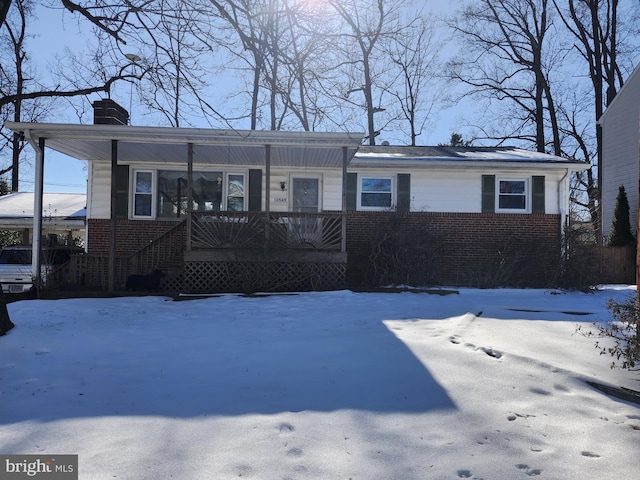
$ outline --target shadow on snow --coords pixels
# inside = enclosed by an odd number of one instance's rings
[[[382,322],[384,317],[362,320],[344,317],[328,319],[324,329],[298,317],[304,314],[304,307],[290,316],[277,316],[281,303],[260,310],[260,320],[253,316],[248,322],[241,310],[236,318],[215,319],[202,314],[154,325],[150,318],[130,328],[124,321],[109,329],[107,324],[93,334],[82,334],[84,345],[73,335],[66,335],[66,343],[53,342],[50,350],[27,357],[34,365],[29,379],[0,375],[2,408],[0,422],[4,424],[34,419],[48,421],[69,418],[104,416],[149,415],[181,418],[209,415],[271,414],[306,410],[324,412],[348,409],[387,413],[401,412],[414,413],[455,407],[451,399],[426,368]],[[216,299],[205,301],[210,316],[215,313]],[[340,309],[333,305],[327,307],[327,315],[335,315]]]

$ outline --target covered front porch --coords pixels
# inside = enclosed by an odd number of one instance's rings
[[[134,251],[121,249],[113,262],[104,246],[98,251],[74,257],[69,267],[68,277],[81,287],[108,290],[107,279],[114,263],[114,291],[123,290],[129,275],[147,273],[159,268],[165,274],[161,286],[164,291],[191,293],[202,293],[313,290],[329,290],[346,288],[345,216],[342,212],[320,213],[280,212],[189,212],[185,219],[175,222],[160,222],[133,220],[120,220],[116,222],[116,242],[122,243],[135,234],[144,236],[146,231],[165,231]],[[89,221],[89,228],[95,233],[109,231],[109,224],[105,220]]]
[[[85,285],[111,291],[121,290],[129,274],[145,274],[155,269],[166,270],[165,285],[168,289],[190,292],[225,291],[245,291],[262,283],[273,289],[290,289],[305,284],[304,289],[342,288],[345,282],[346,252],[347,167],[363,138],[362,134],[337,133],[223,130],[109,125],[32,124],[8,122],[8,127],[25,135],[36,151],[36,190],[41,189],[46,147],[89,163],[86,254],[76,259],[70,276]],[[224,183],[240,177],[243,188],[241,202],[226,189],[223,202],[198,202],[194,195],[194,179],[199,171],[224,172],[218,178]],[[159,184],[150,185],[148,195],[140,181],[147,175],[153,181],[166,171],[182,172],[185,195],[177,197],[177,217],[168,217]],[[294,194],[295,182],[308,178],[309,187],[317,189],[318,201],[300,205]],[[41,219],[35,218],[33,223],[41,226]],[[292,192],[289,197],[284,195],[285,189]],[[267,276],[275,279],[265,283]]]

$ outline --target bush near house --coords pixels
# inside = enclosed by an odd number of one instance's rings
[[[576,330],[586,337],[607,340],[604,342],[597,340],[594,345],[601,355],[610,355],[613,359],[611,368],[621,368],[635,371],[636,366],[640,366],[640,314],[639,299],[637,294],[633,294],[623,301],[609,300],[606,306],[613,318],[605,323],[597,323],[588,328],[580,326]]]
[[[608,242],[608,246],[626,246],[635,244],[635,239],[631,231],[630,220],[630,209],[628,200],[624,186],[620,185],[616,201]]]

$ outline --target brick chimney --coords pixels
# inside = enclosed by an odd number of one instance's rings
[[[94,124],[128,125],[129,121],[129,114],[126,109],[111,99],[104,99],[93,102],[94,116]]]

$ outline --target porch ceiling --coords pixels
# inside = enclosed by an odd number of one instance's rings
[[[26,123],[6,122],[5,127],[35,139],[45,138],[45,146],[77,159],[110,161],[112,140],[118,140],[118,162],[132,164],[187,163],[187,144],[193,144],[194,165],[219,165],[258,166],[265,165],[266,145],[271,145],[271,167],[294,167],[339,168],[343,162],[342,148],[346,146],[349,162],[365,136],[357,133],[294,132],[268,131],[227,130],[109,125],[82,125]]]

